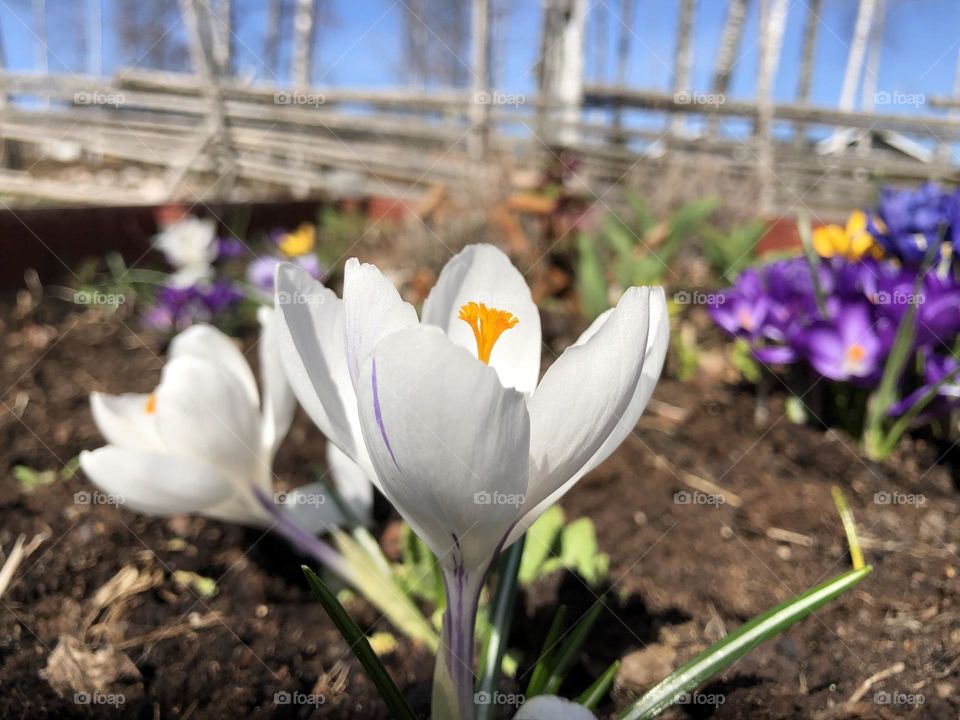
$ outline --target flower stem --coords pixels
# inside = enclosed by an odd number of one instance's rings
[[[340,551],[306,530],[257,488],[254,492],[257,501],[275,522],[271,529],[281,535],[303,554],[315,558],[319,563],[361,594],[400,630],[411,639],[422,642],[433,652],[439,643],[436,632],[410,597],[397,584],[389,568],[382,568],[371,560],[364,560],[355,548],[344,544],[349,536],[340,535]]]
[[[327,543],[307,531],[296,522],[259,489],[255,489],[254,493],[257,501],[275,522],[272,530],[283,536],[289,542],[304,554],[314,558],[345,582],[353,586],[357,584],[355,574],[351,569],[343,556]]]
[[[474,628],[480,591],[483,577],[471,577],[461,565],[451,570],[443,570],[447,604],[443,615],[440,645],[436,658],[432,703],[432,719],[437,720],[474,720],[474,677],[473,672]]]

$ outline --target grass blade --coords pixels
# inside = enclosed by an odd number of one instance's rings
[[[621,665],[620,661],[616,659],[591,686],[580,695],[576,701],[579,704],[591,710],[595,709],[601,700],[608,692]]]
[[[416,720],[413,713],[381,662],[370,646],[365,636],[320,578],[308,567],[304,565],[302,569],[314,594],[338,629],[350,648],[362,665],[388,707],[392,716],[400,720]]]
[[[557,610],[544,642],[540,658],[532,672],[531,679],[526,689],[525,697],[530,698],[542,692],[542,688],[549,676],[552,665],[552,659],[555,655],[553,649],[559,638],[566,617],[567,607],[561,604]]]
[[[858,570],[864,567],[865,564],[853,514],[840,488],[836,486],[832,486],[831,491],[847,538],[853,569]]]
[[[551,662],[551,670],[542,690],[542,694],[556,694],[577,653],[582,646],[588,634],[592,629],[604,607],[603,603],[598,599],[590,609],[577,623],[571,630],[554,656],[555,660]]]
[[[503,658],[506,651],[512,621],[516,595],[518,575],[525,542],[524,536],[509,548],[500,559],[498,566],[496,592],[490,603],[489,616],[489,629],[483,645],[480,663],[480,678],[476,687],[478,693],[494,693],[498,686]],[[477,705],[476,720],[489,720],[497,707],[492,703]]]
[[[627,711],[620,716],[619,720],[647,720],[656,716],[676,701],[679,696],[696,688],[732,664],[762,642],[779,634],[823,605],[859,583],[872,571],[871,565],[858,570],[852,570],[816,587],[757,616],[691,660],[652,688]]]

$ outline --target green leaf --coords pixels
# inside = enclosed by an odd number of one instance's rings
[[[365,548],[347,533],[336,529],[332,534],[342,555],[352,571],[352,581],[360,593],[373,605],[385,615],[396,628],[412,639],[421,641],[434,653],[438,647],[439,639],[430,622],[425,618],[408,593],[390,572],[383,572],[370,558]]]
[[[550,673],[539,694],[556,694],[569,669],[604,607],[601,599],[597,599],[591,607],[570,631],[557,651],[552,655]]]
[[[559,506],[555,505],[544,512],[527,531],[525,545],[519,572],[519,580],[522,586],[529,585],[544,575],[544,566],[551,555],[562,530],[565,520],[564,512]]]
[[[539,688],[542,688],[550,674],[551,660],[554,654],[554,647],[559,639],[566,616],[567,610],[566,605],[559,605],[547,634],[538,661],[532,670],[531,677],[525,692],[525,697],[529,698],[541,693]]]
[[[581,233],[577,238],[578,258],[576,283],[583,313],[591,320],[603,313],[608,307],[608,288],[606,278],[603,270],[594,238]]]
[[[525,540],[523,536],[503,554],[498,563],[497,574],[497,588],[489,605],[488,624],[487,631],[483,639],[479,668],[480,675],[476,688],[476,692],[491,694],[495,692],[499,683],[500,673],[509,637],[515,604],[518,575]],[[476,720],[488,720],[493,717],[495,706],[492,702],[477,706]]]
[[[609,557],[605,554],[600,552],[596,536],[594,524],[590,518],[583,517],[565,526],[561,533],[561,557],[563,566],[578,573],[590,586],[596,586],[605,579],[609,566]]]
[[[625,712],[619,716],[619,720],[646,720],[655,717],[672,704],[683,694],[695,689],[748,653],[761,643],[779,634],[823,605],[861,582],[873,570],[871,565],[858,570],[852,570],[816,587],[757,616],[694,658],[653,687]]]
[[[847,540],[852,563],[854,569],[860,569],[864,567],[864,562],[863,555],[854,517],[852,512],[841,490],[838,486],[832,486],[831,490],[834,501],[840,516]]]
[[[579,696],[576,702],[581,705],[591,710],[595,709],[601,700],[608,692],[622,663],[618,660],[613,662],[593,684]]]
[[[349,647],[366,671],[393,716],[399,720],[416,720],[412,711],[364,635],[320,578],[307,566],[303,564],[302,569],[313,592],[343,637]]]
[[[27,493],[30,493],[42,486],[50,484],[56,480],[57,476],[56,472],[52,470],[43,471],[39,471],[24,465],[16,465],[13,469],[14,478],[19,482],[23,491]]]

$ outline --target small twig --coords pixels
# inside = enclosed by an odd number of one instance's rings
[[[25,544],[26,537],[24,534],[20,534],[15,542],[14,546],[0,571],[0,597],[2,597],[8,588],[12,581],[15,573],[22,561],[35,551],[39,545],[49,537],[45,532],[34,536],[29,544]]]
[[[880,671],[869,677],[864,681],[850,697],[845,704],[853,704],[857,702],[877,683],[882,681],[891,676],[899,674],[905,669],[905,664],[901,661],[898,662],[885,669]]]
[[[767,537],[776,541],[799,545],[805,547],[812,547],[816,544],[814,539],[804,534],[777,527],[769,527],[765,533]]]

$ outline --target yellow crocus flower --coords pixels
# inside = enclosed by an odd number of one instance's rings
[[[278,247],[283,254],[289,257],[297,257],[313,251],[315,245],[316,235],[316,229],[313,223],[304,222],[292,232],[286,234],[279,242]]]
[[[867,228],[867,218],[865,212],[857,211],[850,215],[845,227],[837,225],[828,225],[817,228],[813,231],[812,243],[815,250],[821,257],[829,258],[839,256],[851,261],[856,261],[868,254],[875,258],[880,258],[883,254],[882,248],[876,243]]]

